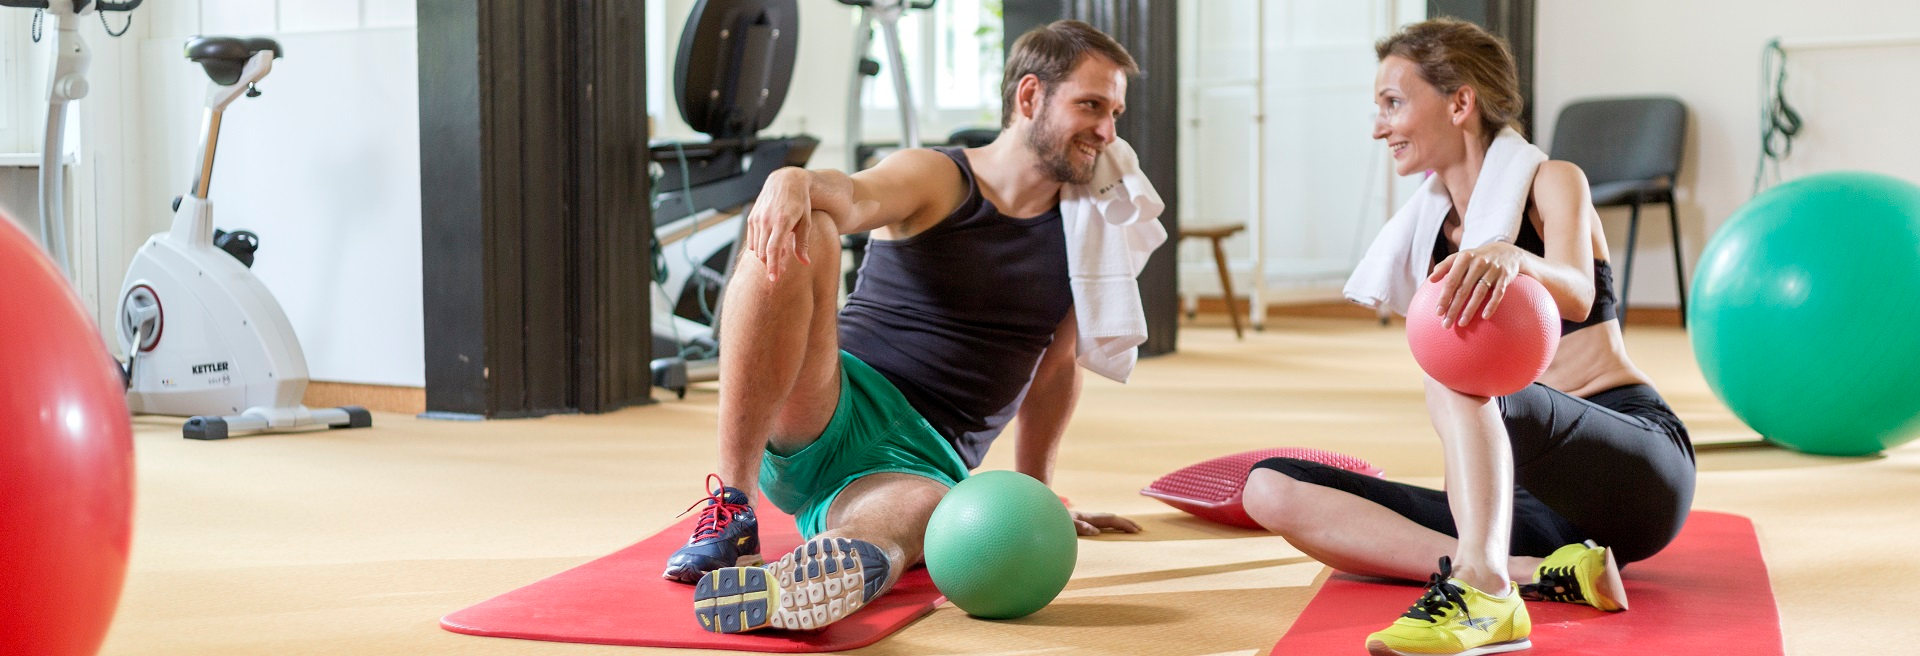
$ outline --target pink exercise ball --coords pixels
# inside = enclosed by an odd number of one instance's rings
[[[1560,317],[1552,297],[1540,283],[1525,275],[1516,277],[1508,286],[1502,302],[1491,318],[1475,317],[1463,326],[1441,327],[1437,310],[1442,284],[1423,282],[1410,303],[1407,321],[1407,336],[1414,358],[1430,377],[1452,389],[1467,394],[1492,397],[1509,395],[1524,388],[1543,374],[1551,362],[1559,340]]]
[[[6,287],[4,310],[0,315],[0,414],[7,426],[0,442],[0,653],[65,656],[94,654],[102,644],[119,599],[129,557],[133,484],[131,427],[122,378],[97,329],[60,271],[13,219],[0,214],[0,279]]]

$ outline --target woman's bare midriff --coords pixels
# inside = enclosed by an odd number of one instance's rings
[[[1574,396],[1584,398],[1603,391],[1630,384],[1652,384],[1651,380],[1627,359],[1623,338],[1617,321],[1608,321],[1562,336],[1553,360],[1539,382]]]

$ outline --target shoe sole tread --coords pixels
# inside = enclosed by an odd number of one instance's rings
[[[810,630],[820,628],[844,618],[866,605],[871,573],[884,579],[886,571],[878,549],[869,543],[841,538],[813,540],[764,567],[733,567],[714,570],[697,583],[694,597],[696,617],[704,630],[719,633],[738,633],[767,628]]]

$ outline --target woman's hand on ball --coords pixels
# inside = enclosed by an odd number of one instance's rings
[[[1082,536],[1093,536],[1101,534],[1104,530],[1113,530],[1126,533],[1138,533],[1141,529],[1135,522],[1111,513],[1070,510],[1070,514],[1075,524],[1077,533]]]
[[[1442,318],[1441,327],[1469,325],[1475,317],[1490,318],[1497,309],[1511,281],[1521,273],[1527,253],[1510,243],[1497,241],[1476,248],[1457,252],[1442,260],[1429,275],[1429,282],[1443,284],[1436,311]]]

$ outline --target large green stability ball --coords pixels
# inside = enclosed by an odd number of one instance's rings
[[[1006,619],[1027,616],[1046,606],[1063,590],[1073,571],[1077,557],[1077,534],[1072,520],[1061,500],[1046,486],[1028,475],[1010,471],[987,471],[964,480],[947,493],[932,514],[926,532],[925,563],[937,588],[958,607],[977,618]]]
[[[1775,187],[1753,198],[1726,221],[1704,250],[1692,284],[1693,303],[1687,321],[1694,353],[1710,387],[1745,423],[1768,440],[1809,453],[1832,455],[1869,455],[1920,436],[1920,306],[1920,187],[1888,176],[1860,171],[1811,175]]]

